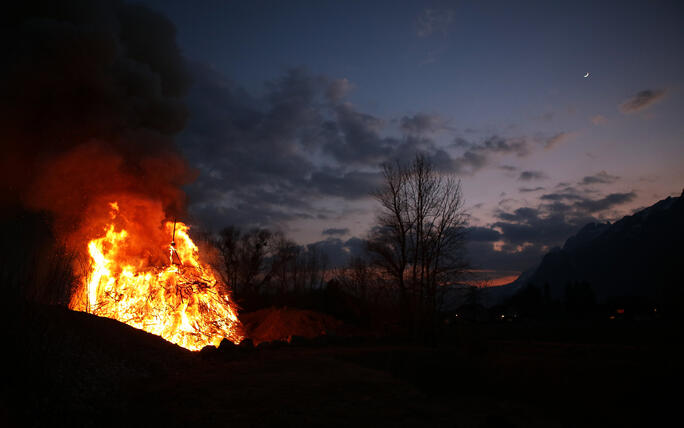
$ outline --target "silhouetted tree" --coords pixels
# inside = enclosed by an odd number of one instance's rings
[[[214,244],[220,254],[218,266],[224,280],[229,284],[240,304],[253,309],[268,304],[291,304],[286,299],[286,295],[302,294],[309,291],[321,288],[326,280],[327,258],[315,245],[310,245],[305,248],[288,239],[281,232],[272,232],[266,229],[252,229],[244,232],[234,226],[223,228]]]
[[[317,245],[308,245],[306,251],[302,253],[305,275],[305,288],[309,290],[320,289],[324,284],[326,277],[326,273],[329,262],[327,255],[319,250]]]
[[[268,283],[273,273],[273,257],[276,251],[277,243],[282,235],[278,233],[273,233],[266,229],[253,229],[243,232],[232,226],[224,229],[220,232],[216,245],[222,257],[224,279],[233,289],[237,297],[259,293],[264,285]]]
[[[454,175],[438,173],[428,159],[419,154],[410,165],[386,164],[383,169],[384,185],[373,195],[380,203],[382,209],[369,240],[368,248],[373,256],[374,263],[393,279],[398,288],[402,311],[416,331],[420,329],[429,334],[433,330],[436,317],[438,286],[454,282],[465,270],[464,248],[466,220],[459,181]]]

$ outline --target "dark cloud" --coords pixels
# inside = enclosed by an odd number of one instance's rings
[[[466,231],[468,241],[479,242],[492,242],[497,241],[502,237],[501,233],[496,230],[490,228],[484,227],[475,226],[473,227],[469,227]]]
[[[507,221],[518,222],[527,222],[538,218],[538,210],[533,208],[527,207],[522,207],[517,209],[512,213],[504,212],[500,212],[497,216],[502,219]]]
[[[373,190],[381,185],[382,175],[378,172],[366,172],[354,171],[344,174],[338,175],[331,171],[317,171],[312,174],[310,184],[322,194],[342,197],[346,199],[357,199],[367,197]]]
[[[526,139],[518,138],[503,138],[495,135],[487,138],[477,143],[470,142],[460,137],[455,139],[451,146],[457,149],[465,149],[462,155],[453,159],[454,171],[463,174],[473,174],[491,163],[493,156],[498,155],[514,155],[518,157],[522,157],[527,156],[530,152],[530,146]]]
[[[187,97],[193,114],[179,141],[180,147],[199,172],[198,181],[187,187],[191,211],[196,220],[212,231],[229,223],[241,226],[281,226],[290,220],[322,215],[319,200],[338,198],[353,202],[368,198],[381,183],[381,164],[385,162],[410,162],[419,152],[432,162],[438,171],[472,175],[502,156],[525,157],[531,152],[532,144],[525,138],[505,138],[494,135],[478,141],[456,140],[449,146],[441,146],[428,135],[442,128],[444,123],[439,116],[423,113],[403,117],[397,121],[387,121],[359,110],[343,98],[353,85],[347,80],[312,74],[304,68],[292,69],[281,76],[266,83],[263,95],[255,96],[204,64],[193,63],[192,73],[195,84]],[[392,136],[392,126],[398,128],[402,136]]]
[[[350,232],[348,228],[329,228],[322,231],[323,236],[324,235],[332,235],[330,236],[337,235],[346,235]]]
[[[412,116],[405,116],[400,119],[399,128],[405,133],[414,135],[434,132],[440,129],[443,125],[441,118],[437,115],[433,115],[421,113]]]
[[[521,207],[511,211],[498,209],[495,213],[496,221],[486,227],[472,227],[469,249],[471,260],[476,266],[485,265],[500,270],[526,270],[540,261],[541,257],[552,248],[562,246],[565,241],[587,223],[600,222],[603,216],[619,206],[633,200],[636,196],[634,192],[609,194],[605,196],[593,198],[587,193],[566,185],[559,192],[542,195],[540,204],[535,207]]]
[[[630,202],[636,198],[636,194],[632,191],[627,193],[612,193],[603,198],[596,200],[585,199],[575,203],[575,207],[585,210],[590,213],[607,210],[619,205]]]
[[[347,240],[342,240],[338,238],[334,238],[330,238],[307,245],[309,249],[314,248],[325,256],[327,260],[329,268],[334,268],[346,266],[351,257],[361,257],[365,255],[366,241],[359,238],[353,237]]]
[[[542,195],[540,198],[543,201],[552,201],[575,200],[583,200],[585,196],[575,193],[565,191],[567,192],[551,193]]]
[[[343,95],[351,85],[348,81],[312,74],[304,69],[293,69],[266,84],[266,93],[260,97],[253,96],[204,64],[193,64],[192,70],[195,84],[188,98],[194,114],[179,141],[183,151],[200,172],[198,180],[188,187],[192,213],[211,230],[233,223],[245,226],[270,226],[298,218],[307,213],[313,216],[320,214],[320,209],[314,208],[314,201],[334,197],[355,200],[367,198],[380,183],[380,164],[390,161],[408,162],[420,151],[442,171],[455,171],[452,157],[431,139],[419,136],[433,120],[423,113],[406,119],[402,124],[410,133],[401,138],[383,136],[382,132],[389,125],[380,118],[362,112],[343,100]]]
[[[464,154],[454,160],[455,170],[463,174],[473,174],[487,165],[489,160],[486,154],[473,151],[466,151]]]
[[[379,131],[384,127],[384,122],[380,119],[368,114],[357,111],[349,104],[341,104],[334,107],[335,121],[328,122],[326,131],[332,131],[324,148],[338,160],[345,163],[365,164],[382,162],[386,157],[388,151],[392,147],[385,147],[392,144],[393,140],[380,138]]]
[[[540,187],[528,188],[522,187],[524,188],[518,188],[519,192],[524,193],[534,192],[544,190],[546,189],[544,187]]]
[[[621,177],[611,175],[604,171],[600,171],[600,172],[591,176],[585,176],[578,184],[582,185],[605,184],[610,184],[616,182]]]
[[[667,91],[663,89],[653,90],[648,89],[639,92],[619,105],[619,110],[624,114],[628,114],[644,110],[663,98]]]
[[[311,190],[311,175],[317,170],[306,151],[320,149],[320,140],[327,141],[330,131],[322,112],[314,106],[327,101],[326,93],[331,82],[321,77],[311,76],[303,70],[291,70],[280,78],[267,83],[267,94],[262,98],[254,97],[209,67],[195,63],[192,68],[195,84],[189,95],[189,102],[194,114],[180,140],[180,144],[185,154],[200,171],[199,179],[188,188],[192,213],[211,230],[229,224],[270,226],[297,217],[296,211],[313,212],[304,193]]]
[[[539,180],[547,178],[546,174],[544,172],[540,171],[533,171],[529,170],[527,171],[522,171],[519,176],[517,180],[526,181]]]
[[[494,222],[493,226],[499,228],[502,232],[502,237],[508,247],[513,247],[525,244],[530,244],[540,246],[546,245],[549,246],[556,245],[568,238],[579,225],[573,221],[569,222],[567,217],[561,213],[546,212],[542,209],[525,208],[528,212],[522,213],[517,210],[513,213],[501,213],[500,217],[503,221]]]
[[[482,240],[469,242],[468,246],[470,259],[475,266],[487,266],[497,270],[513,270],[522,271],[534,266],[549,249],[559,245],[580,227],[584,224],[582,219],[571,219],[562,213],[558,213],[541,206],[537,208],[525,207],[519,208],[511,212],[499,211],[496,215],[500,219],[479,233],[483,236],[488,236],[485,230],[489,230],[489,237],[497,236],[498,243],[495,247],[494,242]]]
[[[496,136],[492,136],[482,142],[479,146],[471,147],[471,150],[476,150],[486,152],[507,154],[511,153],[521,157],[528,155],[530,150],[527,141],[523,139],[506,139]]]

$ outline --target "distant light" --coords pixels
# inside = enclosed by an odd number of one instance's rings
[[[612,314],[609,318],[609,319],[614,320],[615,318],[614,314],[613,316]]]
[[[459,317],[459,314],[455,314],[455,317]]]
[[[506,317],[505,316],[503,313],[501,316],[502,319]]]
[[[619,314],[624,314],[625,310],[623,309],[618,309],[615,311]]]
[[[584,78],[588,78],[590,74],[588,71],[584,76]]]

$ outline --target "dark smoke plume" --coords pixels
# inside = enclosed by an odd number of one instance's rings
[[[51,212],[58,229],[76,229],[92,203],[111,194],[132,194],[160,203],[169,216],[182,212],[185,198],[180,186],[192,180],[193,173],[176,150],[172,136],[183,128],[187,115],[183,99],[190,83],[184,60],[175,41],[175,27],[165,17],[142,6],[116,1],[63,1],[17,1],[13,6],[4,6],[0,42],[3,64],[0,68],[0,139],[2,146],[0,169],[3,190],[0,202],[7,213],[18,208]]]

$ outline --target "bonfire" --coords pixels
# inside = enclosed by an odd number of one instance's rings
[[[209,264],[201,260],[199,249],[189,236],[189,227],[181,222],[162,220],[159,229],[144,233],[132,223],[132,217],[121,214],[118,202],[110,202],[109,221],[102,226],[99,234],[87,243],[88,262],[80,284],[71,301],[70,308],[114,319],[156,335],[190,350],[198,350],[208,345],[218,345],[224,337],[237,344],[242,340],[242,329],[237,316],[237,308],[233,301],[227,285],[221,281],[220,276]]]

